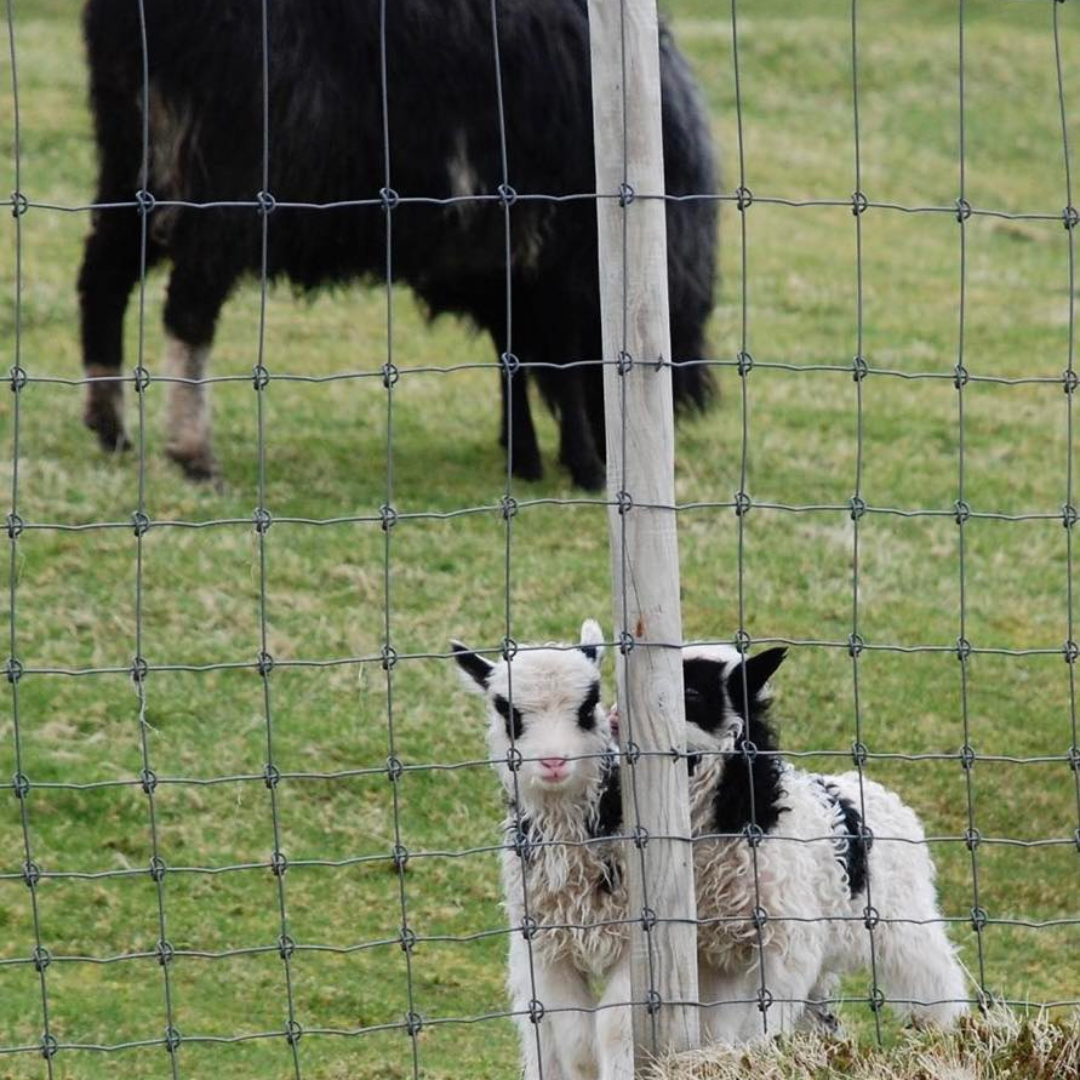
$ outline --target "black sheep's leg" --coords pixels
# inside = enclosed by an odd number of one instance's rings
[[[510,375],[505,368],[500,375],[502,404],[502,425],[500,441],[509,455],[512,475],[524,480],[539,480],[543,474],[543,467],[529,401],[526,369],[520,367]]]
[[[243,246],[243,237],[224,236],[224,221],[211,222],[209,216],[196,227],[186,229],[174,258],[175,264],[169,283],[164,318],[166,333],[164,373],[170,380],[167,399],[166,452],[192,480],[211,479],[218,471],[211,447],[211,429],[209,411],[209,387],[204,383],[218,314],[242,267],[237,257]]]
[[[560,460],[569,470],[575,484],[588,491],[600,491],[606,484],[606,470],[595,440],[590,419],[582,368],[569,367],[553,373],[554,392],[552,396],[556,402],[560,428]]]
[[[139,279],[141,268],[142,224],[134,208],[95,210],[92,229],[86,240],[78,284],[84,371],[87,379],[83,418],[86,426],[95,432],[103,449],[110,451],[128,449],[131,445],[124,428],[122,375],[123,325],[131,290]],[[147,240],[147,266],[160,256],[159,249]],[[103,191],[98,193],[98,202],[118,201],[117,196]],[[118,198],[131,198],[128,192]]]

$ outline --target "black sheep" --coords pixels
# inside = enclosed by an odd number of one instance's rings
[[[157,201],[148,211],[147,265],[167,258],[173,263],[163,321],[167,332],[166,376],[204,379],[218,313],[240,275],[261,269],[263,220],[253,203],[263,190],[276,200],[268,228],[267,270],[306,289],[351,279],[379,280],[386,274],[386,204],[392,204],[392,274],[412,287],[431,313],[458,312],[489,333],[500,356],[509,349],[538,385],[560,424],[560,456],[578,486],[595,490],[604,484],[602,368],[573,362],[601,359],[595,207],[589,198],[560,202],[534,197],[578,195],[595,190],[586,0],[499,0],[497,9],[505,130],[511,223],[512,326],[507,328],[503,173],[490,0],[393,0],[385,15],[390,184],[384,157],[379,0],[274,0],[268,5],[269,177],[263,180],[263,54],[260,0],[143,0],[149,75],[149,174],[142,178],[143,54],[138,0],[88,0],[83,17],[101,173],[95,202],[128,205],[95,210],[79,279],[84,365],[89,381],[84,419],[107,450],[127,446],[122,413],[122,322],[140,267],[141,221],[132,201],[141,187]],[[701,361],[716,269],[716,210],[711,200],[668,203],[669,271],[673,359]],[[717,188],[707,125],[688,66],[664,31],[661,54],[666,182],[669,195],[714,193]],[[170,382],[167,452],[194,478],[214,474],[204,385]],[[523,376],[503,380],[503,444],[512,423],[514,474],[538,478],[542,468]],[[708,368],[695,363],[673,369],[676,403],[701,408],[713,386]],[[238,201],[250,205],[207,209],[167,204]],[[363,206],[296,208],[283,203],[328,204],[362,200]]]

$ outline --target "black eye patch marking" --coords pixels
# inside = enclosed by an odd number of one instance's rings
[[[515,742],[523,736],[523,724],[521,711],[516,707],[511,710],[509,702],[502,695],[494,695],[493,700],[493,705],[505,722],[507,738]]]
[[[599,702],[600,692],[599,682],[594,682],[591,687],[585,699],[578,710],[577,719],[579,727],[585,731],[595,730],[595,711]]]

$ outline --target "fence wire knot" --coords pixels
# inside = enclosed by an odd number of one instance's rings
[[[974,767],[977,757],[974,747],[969,743],[965,743],[962,747],[959,755],[962,767],[966,771],[970,771]]]
[[[257,208],[260,216],[269,216],[276,208],[276,199],[270,192],[264,191],[259,191],[256,196]]]
[[[31,955],[34,967],[40,973],[44,972],[49,966],[52,958],[51,954],[47,948],[37,944],[32,951]]]
[[[958,390],[962,389],[969,382],[969,373],[966,367],[961,363],[957,363],[954,368],[954,377],[953,379],[954,387]]]
[[[632,634],[623,628],[618,635],[618,642],[620,654],[625,656],[634,649],[636,642]]]
[[[624,376],[632,370],[634,363],[632,355],[628,352],[624,350],[620,350],[617,357],[616,366],[616,371],[619,376]]]
[[[138,538],[144,536],[149,529],[151,524],[149,516],[143,511],[137,509],[132,515],[133,533]]]
[[[388,780],[392,783],[399,781],[404,772],[404,765],[401,759],[395,755],[389,755],[386,760],[386,768]]]
[[[624,208],[630,205],[636,197],[635,189],[628,183],[624,182],[619,184],[619,203],[620,207]]]
[[[523,762],[523,757],[520,751],[512,745],[508,750],[506,758],[508,768],[511,773],[516,773],[520,768]]]
[[[1074,830],[1074,843],[1079,854],[1080,852],[1080,827]]]
[[[252,518],[255,532],[261,535],[266,534],[269,530],[273,522],[272,515],[270,511],[264,507],[259,507],[254,510]]]
[[[6,529],[8,537],[13,540],[20,536],[24,530],[25,526],[25,521],[21,516],[14,512],[10,512],[6,517]]]
[[[736,357],[736,365],[739,376],[745,378],[752,370],[754,366],[754,359],[750,353],[746,351],[740,351]]]
[[[734,636],[734,645],[737,651],[744,657],[749,650],[752,643],[751,635],[744,629],[740,628]]]
[[[287,857],[283,851],[276,849],[271,852],[270,864],[270,868],[275,877],[282,878],[288,870],[288,861]]]
[[[957,640],[956,647],[956,652],[958,660],[963,663],[969,659],[973,651],[973,647],[970,641],[961,635]]]
[[[982,838],[979,830],[973,826],[966,829],[964,833],[965,843],[968,850],[973,852],[979,847]]]
[[[281,934],[278,939],[277,944],[280,958],[284,961],[289,959],[295,953],[296,947],[296,943],[294,939],[287,934]]]
[[[400,204],[400,197],[396,191],[389,187],[384,187],[379,190],[379,195],[384,212],[388,212],[393,210]]]
[[[976,933],[981,933],[988,923],[989,916],[985,909],[978,906],[971,908],[970,917],[971,924]]]
[[[641,913],[640,922],[645,933],[650,933],[657,926],[657,916],[655,911],[650,907],[644,906]]]
[[[22,662],[14,657],[9,657],[5,666],[7,680],[10,684],[14,685],[18,683],[22,676],[24,670]]]
[[[1076,524],[1078,515],[1077,509],[1072,505],[1067,503],[1062,505],[1062,519],[1063,525],[1066,529],[1070,529]]]
[[[500,513],[503,520],[509,520],[516,516],[519,506],[518,501],[513,497],[509,495],[504,495],[500,500]]]
[[[755,744],[749,740],[744,740],[740,749],[740,753],[743,760],[749,765],[755,761],[759,752]]]
[[[639,762],[641,755],[640,746],[632,740],[628,740],[624,756],[625,761],[631,766],[635,765]]]
[[[1080,214],[1075,207],[1071,205],[1067,205],[1063,210],[1062,215],[1064,228],[1070,231],[1075,228],[1080,221]]]
[[[658,1013],[662,1005],[662,998],[658,991],[654,988],[650,988],[645,995],[645,1007],[647,1015],[654,1015]]]
[[[148,872],[155,883],[160,883],[164,878],[167,871],[167,867],[163,859],[158,854],[151,857],[148,868]]]
[[[619,490],[616,494],[616,504],[619,515],[624,516],[632,510],[634,505],[634,501],[632,495],[628,492],[624,490]]]
[[[503,660],[509,663],[516,657],[518,650],[518,644],[513,638],[506,636],[503,640],[501,650],[501,655]]]
[[[156,943],[155,952],[160,966],[167,966],[175,957],[175,950],[172,944],[166,940],[162,939]]]
[[[528,1008],[529,1021],[535,1025],[538,1024],[543,1020],[545,1013],[545,1008],[542,1002],[536,999],[532,999],[529,1003]]]
[[[970,519],[971,513],[970,505],[964,500],[957,500],[954,504],[954,519],[958,525],[962,525]]]
[[[27,384],[28,379],[27,372],[20,365],[16,364],[10,370],[10,386],[13,393],[19,393]]]
[[[884,993],[880,987],[874,985],[871,990],[868,1003],[873,1013],[879,1013],[886,1003],[886,998]]]
[[[644,825],[636,824],[632,831],[633,843],[638,850],[643,850],[647,847],[650,838],[648,830]]]
[[[256,668],[259,675],[264,678],[268,677],[274,669],[275,663],[273,656],[268,651],[261,651],[258,655],[256,664]]]
[[[751,206],[753,202],[753,194],[751,190],[744,186],[739,186],[735,191],[737,209],[742,213]]]
[[[851,633],[848,639],[848,653],[851,658],[855,659],[859,657],[865,646],[865,640],[857,633]]]
[[[766,987],[760,987],[757,992],[757,1009],[764,1014],[774,1004],[774,997],[770,990]]]
[[[523,861],[528,861],[532,855],[533,845],[527,829],[523,824],[519,822],[514,832],[513,840],[511,844],[511,849],[517,857]]]
[[[1080,772],[1080,747],[1073,745],[1069,749],[1067,755],[1070,767],[1073,772]]]
[[[384,671],[390,671],[395,668],[398,660],[398,655],[397,651],[391,644],[387,643],[382,647],[381,654],[381,666]]]
[[[868,209],[869,203],[865,194],[857,190],[852,195],[852,212],[854,216],[858,217]]]
[[[12,787],[15,797],[21,801],[27,797],[31,789],[31,784],[29,779],[23,772],[17,772],[13,775],[12,782]]]
[[[148,767],[141,770],[139,774],[140,785],[144,793],[149,796],[153,794],[158,784],[158,778],[155,771]]]
[[[507,377],[511,377],[515,375],[519,372],[521,365],[519,358],[513,352],[505,352],[500,355],[500,363],[504,373]]]
[[[135,200],[139,214],[143,216],[149,215],[156,208],[156,199],[152,193],[144,189],[139,189],[135,194]]]
[[[873,906],[868,904],[863,908],[863,925],[869,931],[874,929],[879,925],[880,919],[880,915],[877,909]]]
[[[1074,370],[1070,368],[1065,370],[1062,375],[1063,387],[1064,392],[1068,395],[1072,394],[1080,383],[1080,378]]]
[[[133,370],[133,386],[136,393],[141,394],[146,390],[151,381],[151,374],[147,368],[141,365],[137,365]]]
[[[849,499],[849,510],[850,516],[853,521],[857,521],[866,513],[867,505],[864,499],[860,496],[856,494]]]
[[[18,218],[25,214],[29,208],[29,201],[27,196],[23,193],[19,191],[14,191],[11,196],[12,210],[12,217]]]
[[[387,361],[381,366],[383,387],[389,390],[397,384],[400,378],[400,370],[392,361]]]
[[[853,357],[852,364],[853,368],[852,379],[857,383],[863,381],[869,373],[868,363],[862,355],[857,354]]]
[[[1070,664],[1074,664],[1080,656],[1080,645],[1071,639],[1066,641],[1063,649],[1065,661]]]
[[[525,915],[522,919],[519,928],[523,937],[527,941],[531,941],[535,936],[539,927],[537,920],[532,915]]]
[[[268,385],[270,381],[270,374],[265,365],[260,362],[253,366],[252,371],[252,381],[253,389],[257,392],[263,391]]]
[[[518,198],[518,194],[514,188],[507,183],[501,183],[497,189],[500,202],[504,208],[508,208],[514,205]]]
[[[138,655],[133,658],[130,671],[130,676],[133,682],[137,685],[141,685],[146,679],[149,673],[149,665],[144,657]]]
[[[290,1019],[286,1023],[284,1032],[286,1041],[290,1046],[295,1046],[300,1040],[303,1034],[303,1028],[297,1021]]]
[[[868,747],[861,741],[855,741],[852,745],[851,750],[852,758],[856,768],[861,768],[865,767],[869,757]]]
[[[59,1047],[57,1039],[51,1033],[47,1033],[42,1036],[40,1045],[42,1055],[47,1061],[55,1056],[58,1051]]]
[[[379,509],[380,519],[382,531],[389,532],[397,523],[399,514],[396,509],[392,506],[388,504],[382,504]]]
[[[276,788],[281,778],[281,773],[279,768],[273,763],[268,763],[264,768],[262,775],[264,783],[268,790],[272,790]]]
[[[752,501],[750,496],[744,491],[739,491],[735,492],[733,505],[735,513],[737,517],[742,517],[749,513],[752,508]]]
[[[181,1032],[175,1027],[171,1025],[165,1028],[164,1039],[164,1045],[167,1051],[171,1054],[175,1054],[181,1045],[182,1039]]]
[[[760,825],[755,822],[750,822],[743,827],[742,834],[751,848],[757,848],[761,844],[764,837],[764,832]]]
[[[399,944],[402,951],[408,955],[411,955],[417,944],[417,936],[414,930],[407,926],[402,926],[399,935]]]
[[[971,204],[965,199],[961,197],[956,200],[956,220],[961,224],[969,220],[973,212]]]
[[[755,930],[761,930],[767,924],[769,917],[767,910],[763,907],[758,905],[754,907],[751,916],[751,923]]]

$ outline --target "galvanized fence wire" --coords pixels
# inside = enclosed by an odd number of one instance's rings
[[[51,1079],[57,1052],[166,1048],[173,1078],[182,1075],[181,1045],[282,1040],[297,1080],[303,1076],[302,1037],[367,1035],[398,1030],[410,1039],[411,1076],[419,1080],[423,1028],[484,1023],[517,1015],[512,1007],[469,1015],[422,1015],[414,987],[415,950],[425,944],[464,944],[521,934],[527,942],[532,993],[526,1012],[534,1027],[541,1076],[545,1069],[539,1033],[543,1019],[569,1008],[540,998],[536,985],[532,943],[543,930],[582,929],[581,925],[538,925],[530,912],[528,860],[523,865],[525,923],[458,934],[428,934],[411,925],[406,865],[425,859],[465,859],[523,849],[517,841],[410,851],[402,825],[402,780],[409,775],[482,768],[499,762],[484,758],[409,763],[400,756],[395,731],[395,673],[401,663],[449,659],[444,651],[399,652],[394,645],[394,529],[407,522],[496,514],[503,522],[504,638],[487,652],[511,662],[530,648],[514,640],[514,522],[533,507],[604,508],[624,505],[612,497],[521,498],[512,477],[513,427],[507,431],[507,472],[501,500],[447,511],[398,511],[395,504],[395,389],[401,380],[496,367],[508,403],[528,368],[622,366],[623,358],[579,357],[566,364],[520,361],[513,350],[512,208],[520,202],[619,199],[624,209],[623,265],[626,269],[627,162],[621,191],[555,195],[515,191],[507,138],[497,0],[490,2],[492,87],[497,103],[502,179],[497,193],[443,198],[399,195],[393,188],[386,23],[388,4],[379,0],[383,189],[376,195],[325,204],[277,201],[271,192],[270,27],[273,7],[261,0],[262,92],[262,189],[252,200],[196,202],[158,199],[150,189],[149,108],[151,53],[142,1],[138,0],[143,72],[142,166],[139,190],[130,202],[69,206],[35,200],[23,190],[17,35],[13,0],[5,0],[13,109],[14,193],[5,201],[14,218],[14,334],[11,372],[12,480],[6,527],[9,540],[8,677],[15,771],[11,781],[22,844],[20,869],[0,871],[0,880],[26,883],[34,935],[29,955],[0,958],[0,970],[31,965],[40,989],[41,1038],[33,1045],[0,1045],[0,1055],[40,1055]],[[739,219],[739,351],[731,361],[676,357],[670,364],[704,364],[738,373],[741,426],[738,490],[731,499],[699,499],[663,506],[676,514],[726,509],[735,513],[738,625],[733,636],[686,644],[734,643],[741,653],[765,644],[846,651],[852,662],[853,747],[782,753],[791,760],[830,757],[854,762],[862,793],[866,767],[873,761],[956,762],[963,769],[967,826],[963,833],[927,836],[930,845],[964,845],[971,855],[971,910],[965,915],[942,915],[941,922],[973,930],[977,960],[977,1003],[1003,999],[988,986],[984,936],[990,926],[1037,929],[1080,926],[1080,916],[1040,919],[994,916],[981,903],[979,851],[995,846],[1029,849],[1080,846],[1080,735],[1078,731],[1073,587],[1073,396],[1079,381],[1075,368],[1075,231],[1080,215],[1073,204],[1059,3],[1049,0],[1063,156],[1065,209],[1022,212],[971,205],[966,196],[965,0],[958,0],[958,199],[953,207],[874,201],[863,190],[859,108],[859,4],[850,4],[854,192],[850,198],[800,200],[752,192],[744,142],[745,94],[739,63],[738,0],[730,0],[738,182],[734,193],[703,192],[681,197],[634,191],[633,200],[706,200],[732,205]],[[22,352],[24,215],[85,212],[139,212],[141,224],[137,359],[133,373],[115,381],[131,383],[137,396],[137,494],[129,521],[29,521],[20,516],[21,393],[28,385],[79,386],[89,380],[26,370]],[[266,362],[270,220],[292,211],[381,206],[385,229],[386,350],[380,367],[313,375],[271,371]],[[150,216],[165,207],[259,213],[261,220],[261,272],[256,354],[252,374],[183,378],[151,372],[144,356],[147,249]],[[395,353],[393,221],[403,206],[496,203],[504,216],[506,337],[498,363],[399,367]],[[799,209],[850,207],[854,218],[854,357],[850,364],[794,364],[754,360],[751,349],[750,222],[754,206]],[[375,378],[386,390],[385,501],[377,513],[323,517],[272,516],[267,502],[266,397],[275,383],[324,383]],[[968,225],[977,217],[1061,223],[1068,234],[1068,361],[1062,377],[998,376],[969,370],[965,354]],[[20,661],[18,572],[20,536],[31,530],[86,533],[118,529],[134,529],[134,655],[130,666],[38,667]],[[214,663],[153,662],[144,656],[144,542],[151,530],[253,529],[258,549],[258,653],[254,660]],[[254,386],[257,428],[257,506],[252,516],[199,520],[152,519],[146,489],[146,390],[155,383],[210,386],[248,380]],[[958,345],[954,371],[909,372],[875,366],[864,353],[864,216],[868,211],[955,216],[958,226]],[[274,658],[269,652],[271,563],[267,538],[271,526],[287,537],[287,529],[359,524],[382,528],[383,648],[370,655]],[[802,505],[754,500],[751,494],[751,376],[772,371],[839,375],[854,381],[855,457],[853,495],[847,503]],[[747,618],[746,532],[751,512],[848,515],[852,523],[851,632],[847,640],[752,637]],[[976,383],[1010,386],[1060,384],[1065,392],[1065,491],[1061,513],[976,510],[966,500],[965,390]],[[956,520],[959,597],[957,641],[908,644],[865,641],[861,633],[860,561],[863,525],[872,515]],[[1065,643],[1026,648],[968,641],[966,527],[978,520],[1065,525]],[[32,780],[25,767],[21,679],[112,676],[129,678],[134,686],[141,769],[138,776],[90,782]],[[865,399],[869,382],[952,379],[957,393],[957,500],[950,508],[873,506],[864,499]],[[155,760],[146,707],[154,673],[252,670],[261,679],[266,758],[263,770],[223,775],[169,775]],[[273,671],[341,667],[379,668],[386,674],[386,766],[322,771],[283,769],[274,751]],[[874,752],[865,744],[859,663],[872,652],[957,656],[964,743],[957,753]],[[976,752],[969,705],[970,662],[979,654],[1014,657],[1063,656],[1068,663],[1069,746],[1062,754],[1012,755]],[[35,858],[32,791],[96,791],[139,787],[146,796],[149,867],[98,870],[41,866]],[[166,786],[265,785],[272,845],[269,860],[208,866],[169,864],[160,840],[156,796]],[[393,850],[335,859],[289,859],[283,848],[279,786],[383,775],[391,784]],[[50,970],[59,965],[106,965],[154,960],[160,966],[161,1036],[113,1043],[66,1041],[50,1019]],[[136,878],[148,875],[155,885],[156,947],[101,955],[51,953],[42,928],[40,885],[46,881]],[[394,936],[344,943],[299,941],[290,932],[286,871],[390,863],[397,875],[400,927]],[[282,961],[282,1024],[280,1029],[213,1035],[180,1030],[172,974],[176,958],[221,959],[276,954]],[[273,876],[280,934],[276,942],[215,950],[173,947],[168,937],[168,880],[173,875],[212,876],[267,872]],[[294,995],[294,958],[300,955],[354,955],[398,946],[403,958],[402,1018],[348,1028],[304,1024]],[[976,826],[975,763],[1072,767],[1079,825],[1073,834],[1032,839],[983,835]],[[772,921],[809,921],[765,912],[756,862],[760,845],[815,842],[762,834],[751,798],[751,828],[742,834],[753,854],[759,984],[754,999],[767,1031],[773,1004],[759,911]],[[877,982],[875,930],[884,923],[912,921],[877,913],[869,880],[861,921],[868,935],[871,969],[866,999],[880,1040],[883,993]],[[645,911],[617,921],[644,928],[673,919],[651,909],[646,884]],[[621,835],[581,843],[632,843],[646,865],[637,823],[626,823]],[[851,843],[911,842],[873,832],[861,797],[864,828]],[[636,755],[669,757],[678,766],[687,753],[676,749],[635,751]],[[647,1009],[658,1008],[650,946]],[[733,769],[752,764],[747,750],[730,755]],[[521,799],[514,799],[516,835],[522,833]],[[628,273],[624,273],[623,321],[626,335]],[[698,923],[747,922],[745,914]],[[623,473],[618,490],[631,494],[632,478]],[[626,581],[626,527],[619,541]],[[631,743],[633,715],[624,716]],[[633,761],[625,759],[633,789]]]

